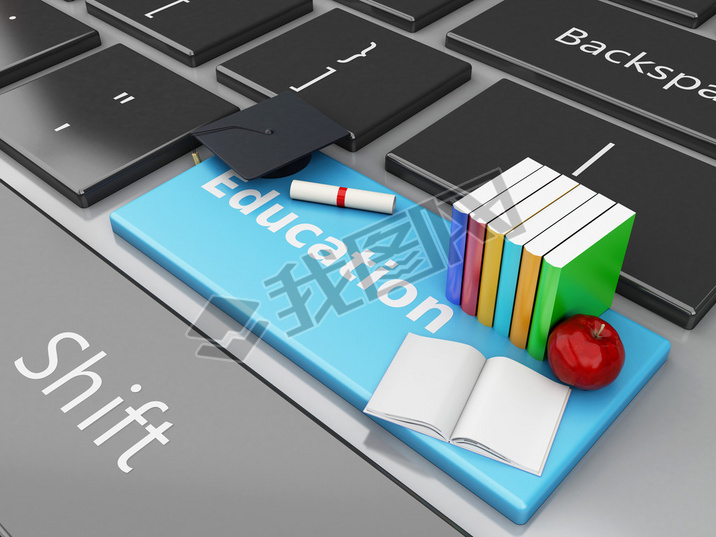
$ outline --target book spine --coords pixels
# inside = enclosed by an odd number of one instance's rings
[[[460,305],[464,312],[468,313],[469,315],[476,316],[480,281],[484,248],[484,243],[486,227],[484,223],[479,223],[471,218],[468,221],[468,227],[466,241],[464,269]]]
[[[534,305],[535,295],[540,274],[540,267],[542,263],[542,257],[531,254],[528,250],[523,250],[520,264],[519,275],[515,297],[515,303],[512,315],[512,321],[510,329],[509,338],[512,343],[519,348],[526,349],[528,336]]]
[[[460,306],[463,277],[468,221],[469,215],[461,211],[453,205],[452,212],[451,227],[449,244],[448,259],[446,294],[446,298],[451,302]]]
[[[541,360],[545,358],[548,335],[555,316],[555,307],[563,269],[555,267],[543,261],[539,277],[539,286],[535,296],[533,316],[530,325],[528,338],[526,346],[528,353],[535,358]],[[593,313],[597,315],[603,312]]]
[[[478,320],[484,325],[489,327],[493,326],[498,283],[503,252],[504,238],[504,234],[497,233],[488,225],[486,229],[486,233],[483,260],[483,267],[481,273],[480,289],[478,298],[477,315]]]
[[[496,298],[493,328],[503,337],[509,337],[510,327],[511,323],[517,285],[522,254],[522,246],[516,245],[509,240],[504,240],[503,252]]]

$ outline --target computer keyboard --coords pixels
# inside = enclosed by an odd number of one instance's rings
[[[664,19],[670,21],[692,28],[696,28],[709,19],[716,11],[716,3],[712,0],[615,0],[619,3]]]
[[[198,127],[237,111],[237,107],[190,82],[121,44],[115,44],[87,56],[63,68],[7,91],[0,96],[0,147],[81,207],[87,207],[150,172],[192,150],[195,145],[190,133]]]
[[[447,46],[502,68],[538,84],[711,156],[716,156],[716,106],[716,81],[709,66],[700,60],[716,51],[716,42],[681,29],[630,12],[599,0],[586,0],[577,3],[569,0],[547,0],[537,3],[526,0],[507,0],[448,33]]]
[[[230,2],[222,0],[205,0],[201,2],[186,0],[148,2],[141,0],[88,0],[86,4],[88,12],[94,16],[116,26],[125,32],[153,46],[188,65],[195,67],[215,57],[285,24],[312,11],[311,0],[267,0],[260,2],[241,0]]]
[[[625,265],[620,291],[643,306],[618,296],[613,308],[673,341],[670,361],[523,529],[517,527],[264,343],[256,340],[236,358],[424,502],[419,504],[368,465],[366,481],[339,485],[362,472],[359,459],[290,405],[274,402],[267,387],[244,387],[250,374],[220,354],[215,374],[203,365],[180,367],[171,375],[172,408],[192,407],[190,369],[222,377],[221,390],[202,392],[204,413],[181,433],[199,436],[217,420],[229,428],[232,414],[210,415],[230,394],[232,376],[252,397],[231,403],[236,412],[264,403],[299,424],[294,437],[320,454],[311,469],[317,477],[333,473],[319,458],[322,449],[348,470],[326,481],[290,472],[300,461],[282,467],[287,491],[262,520],[242,515],[241,503],[255,485],[241,483],[241,466],[223,476],[224,495],[236,495],[237,511],[208,497],[197,513],[212,518],[211,533],[317,535],[373,533],[377,535],[463,533],[471,535],[558,535],[583,530],[584,535],[708,534],[708,501],[699,479],[713,474],[709,447],[714,439],[707,426],[715,374],[707,354],[713,346],[713,294],[710,204],[716,160],[704,141],[711,127],[706,114],[696,114],[696,128],[667,106],[668,128],[655,135],[629,123],[634,118],[569,92],[572,102],[541,87],[542,80],[512,69],[505,61],[480,63],[465,48],[451,49],[462,24],[476,24],[498,0],[447,2],[313,1],[267,2],[0,0],[0,180],[13,189],[3,188],[5,234],[27,232],[27,241],[11,241],[2,247],[21,263],[20,248],[35,249],[25,262],[53,267],[53,255],[42,240],[88,245],[96,254],[74,253],[56,264],[62,275],[77,274],[74,290],[89,318],[97,308],[132,322],[133,329],[105,331],[106,342],[152,340],[153,354],[189,354],[208,339],[235,350],[229,336],[243,328],[111,232],[109,214],[194,165],[192,148],[205,160],[211,152],[192,144],[190,130],[286,90],[293,91],[353,133],[348,142],[323,149],[327,155],[419,203],[436,195],[449,203],[470,179],[530,156],[637,211],[632,262]],[[154,516],[118,486],[101,496],[102,480],[76,480],[76,464],[63,471],[13,472],[14,483],[26,482],[22,497],[0,490],[0,522],[10,535],[195,535],[203,524],[141,525]],[[81,445],[86,436],[70,413],[40,408],[52,399],[29,381],[13,365],[29,339],[40,356],[52,332],[46,318],[9,305],[2,312],[10,353],[2,379],[15,387],[4,404],[28,401],[27,421],[3,413],[3,428],[16,438],[36,418],[49,447],[56,441],[67,458],[73,451],[52,435],[76,442],[82,458],[93,447],[92,461],[106,445]],[[668,33],[677,58],[681,52],[704,71],[677,68],[685,74],[665,92],[714,103],[681,85],[697,75],[708,90],[710,67],[699,47],[709,48],[716,38],[716,20],[708,20],[692,31],[625,7],[606,3],[614,21],[633,21]],[[65,499],[35,516],[17,507],[49,481],[48,502],[64,489],[86,485],[98,491],[88,520],[82,506]],[[313,487],[337,487],[329,522],[316,503],[299,507],[303,518],[327,522],[306,527],[290,526],[290,496],[303,489],[292,480],[301,480],[307,495]],[[202,473],[193,467],[188,483],[167,462],[150,488],[133,490],[149,504],[171,487],[203,490]],[[97,272],[97,255],[155,297],[164,308],[122,283],[111,293],[98,283],[82,285],[83,275]],[[103,405],[120,395],[137,409],[149,385],[134,393],[134,380],[115,378]],[[25,295],[40,311],[44,300],[71,300],[65,295],[38,297],[29,281],[7,304],[18,304]],[[181,493],[182,502],[162,501],[161,515],[169,518],[202,496]],[[14,442],[3,457],[20,460],[24,450],[41,451],[39,435],[32,444]],[[360,517],[350,510],[372,494],[388,503],[383,511],[373,502]],[[492,30],[508,42],[517,22],[507,19]],[[22,278],[45,276],[17,269],[5,284],[10,290]],[[684,460],[675,456],[686,434],[695,445]],[[157,387],[171,365],[157,361],[153,373]],[[204,462],[208,482],[222,478],[216,467]],[[601,68],[625,69],[581,52]],[[141,455],[168,448],[180,443],[148,445]],[[35,25],[17,32],[18,23],[31,16]],[[184,334],[187,324],[194,324],[202,336]],[[607,73],[605,88],[622,87]],[[135,519],[131,525],[121,518],[124,509]],[[579,169],[609,144],[602,157]],[[197,446],[197,457],[212,458]],[[646,72],[641,78],[660,87]]]
[[[25,1],[21,0],[12,1],[8,0],[0,5],[0,27],[2,43],[0,50],[0,88],[8,85],[100,45],[100,36],[96,30],[38,0]]]
[[[694,328],[716,300],[709,250],[693,247],[694,242],[707,244],[711,236],[711,205],[716,193],[714,167],[650,139],[531,89],[522,83],[501,80],[387,154],[386,163],[388,171],[448,201],[460,198],[462,185],[475,176],[503,166],[510,167],[529,155],[540,162],[550,162],[553,168],[566,171],[579,182],[636,211],[638,215],[622,270],[618,292],[686,328]],[[665,254],[655,258],[656,243]],[[674,227],[672,217],[684,223]],[[664,218],[668,210],[672,218]],[[683,240],[686,233],[692,240]]]
[[[217,67],[218,81],[254,100],[262,100],[289,89],[351,132],[351,138],[340,145],[351,151],[356,151],[470,79],[471,69],[468,63],[415,41],[361,17],[336,8],[224,62]]]
[[[123,275],[5,185],[0,185],[0,221],[4,230],[15,225],[22,233],[0,235],[0,249],[11,254],[0,257],[0,272],[15,285],[3,288],[3,308],[12,309],[12,318],[4,318],[4,352],[0,373],[0,419],[3,425],[0,496],[0,516],[11,537],[50,535],[65,536],[275,535],[396,534],[402,527],[423,535],[458,535],[457,531],[394,484],[267,385],[236,362],[251,353],[251,338],[232,330],[222,342],[235,353],[235,360],[209,343],[203,333],[183,322]]]

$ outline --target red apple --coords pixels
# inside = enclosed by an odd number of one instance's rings
[[[568,318],[557,325],[552,331],[548,339],[547,350],[548,361],[556,377],[564,383],[577,388],[591,390],[602,388],[615,380],[623,367],[625,359],[625,352],[623,344],[616,330],[609,324],[598,317],[590,315],[578,314]]]

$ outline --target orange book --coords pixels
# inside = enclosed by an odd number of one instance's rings
[[[598,193],[589,200],[532,240],[525,244],[522,255],[509,336],[510,341],[519,348],[526,348],[528,340],[530,327],[543,257],[615,204],[615,202]]]

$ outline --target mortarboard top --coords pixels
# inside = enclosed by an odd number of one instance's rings
[[[242,177],[248,180],[260,177],[278,177],[297,172],[307,164],[312,153],[348,136],[349,132],[304,101],[291,90],[264,101],[195,130],[191,134]]]

